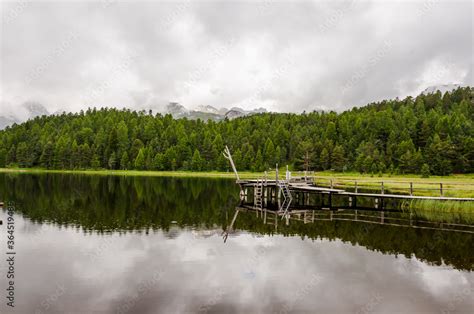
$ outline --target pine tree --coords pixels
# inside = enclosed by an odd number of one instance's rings
[[[325,170],[330,169],[331,165],[330,157],[328,149],[325,146],[322,151],[320,157],[320,163],[321,165],[323,170]]]
[[[233,157],[234,162],[237,169],[237,170],[241,170],[243,169],[242,156],[241,150],[239,148],[234,152],[232,157]],[[226,158],[226,163],[228,163],[227,159]]]
[[[200,154],[198,150],[196,149],[194,152],[191,163],[191,169],[197,171],[203,170],[202,169],[202,162],[203,162]]]
[[[54,151],[53,144],[50,142],[48,142],[45,147],[40,158],[40,162],[41,166],[47,168],[47,169],[51,169],[53,166],[53,159]]]
[[[369,173],[373,170],[372,166],[374,163],[373,158],[371,156],[367,156],[364,161],[363,166],[363,172],[365,173]]]
[[[128,153],[125,151],[122,155],[120,162],[120,168],[123,170],[127,170],[129,166],[129,160]]]
[[[7,151],[5,148],[1,148],[0,151],[0,168],[2,168],[6,167]]]
[[[334,170],[339,171],[343,171],[344,167],[346,163],[345,155],[343,147],[339,145],[336,145],[332,153],[331,158],[331,163]]]
[[[408,150],[400,157],[399,164],[399,168],[401,173],[409,173],[412,171],[413,167],[413,158],[412,154],[410,150]]]
[[[144,146],[143,142],[139,139],[138,138],[134,140],[130,151],[130,155],[129,156],[131,160],[135,160],[137,157],[139,153],[139,152]]]
[[[108,168],[112,170],[115,170],[117,165],[117,160],[115,152],[112,152],[108,161]]]
[[[92,153],[90,147],[87,143],[86,143],[79,146],[80,156],[80,167],[84,169],[89,168],[92,156]]]
[[[264,171],[264,169],[263,158],[262,153],[260,149],[258,149],[257,154],[254,160],[253,167],[252,166],[253,171]]]
[[[271,139],[267,139],[264,150],[264,158],[263,156],[265,168],[268,168],[274,165],[275,161],[275,148],[273,143]]]
[[[117,130],[117,140],[118,152],[118,156],[123,156],[123,152],[124,154],[128,148],[129,143],[129,139],[128,128],[125,122],[121,121],[118,125]]]
[[[17,148],[16,157],[19,167],[27,167],[31,166],[29,160],[28,145],[24,142],[20,142]]]
[[[424,163],[422,167],[421,168],[421,177],[424,178],[429,178],[430,174],[430,172],[429,165],[425,163]]]
[[[153,167],[153,158],[151,150],[151,148],[147,148],[146,150],[145,157],[145,169],[147,170],[151,170]]]
[[[134,165],[135,169],[142,170],[145,168],[145,155],[144,148],[141,148],[139,151],[134,163]]]
[[[92,157],[91,163],[91,167],[94,169],[99,169],[100,167],[100,162],[98,154],[94,153]]]
[[[156,170],[164,170],[165,168],[165,158],[164,154],[160,153],[157,153],[154,158],[153,161],[153,169]]]

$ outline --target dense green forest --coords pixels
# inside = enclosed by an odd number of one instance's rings
[[[452,173],[474,173],[474,121],[473,88],[465,87],[446,94],[436,93],[379,102],[342,112],[315,112],[299,114],[265,113],[220,122],[182,119],[173,119],[171,115],[154,114],[150,112],[112,109],[89,109],[85,112],[39,117],[0,131],[0,167],[41,167],[51,169],[90,169],[191,170],[199,171],[212,170],[228,170],[228,162],[222,155],[223,145],[229,145],[238,169],[260,171],[271,168],[277,163],[281,165],[289,164],[295,169],[325,170],[332,169],[337,171],[356,170],[365,173],[418,173],[444,175]]]

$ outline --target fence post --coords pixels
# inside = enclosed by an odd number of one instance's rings
[[[443,196],[443,185],[444,184],[440,183],[440,195]]]
[[[279,179],[279,175],[278,162],[276,165],[276,169],[275,167],[276,171],[276,183],[278,186]]]
[[[384,194],[384,183],[382,180],[381,185],[381,194]]]
[[[410,194],[412,197],[413,193],[413,182],[410,182]]]
[[[357,180],[355,180],[355,193],[358,193],[358,187]]]
[[[332,190],[333,186],[333,181],[334,180],[330,179],[330,187]]]

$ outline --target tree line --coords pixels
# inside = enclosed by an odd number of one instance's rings
[[[224,146],[229,145],[238,170],[261,171],[275,167],[276,163],[283,165],[288,164],[294,169],[349,171],[354,170],[363,173],[417,173],[443,175],[474,172],[474,121],[473,88],[465,87],[443,94],[439,92],[402,99],[386,100],[342,112],[314,112],[298,114],[286,113],[264,113],[231,120],[211,121],[175,119],[170,115],[154,114],[150,112],[125,109],[92,108],[82,112],[37,117],[24,123],[12,126],[0,131],[0,167],[38,167],[50,169],[108,169],[226,171],[230,168],[222,153]]]

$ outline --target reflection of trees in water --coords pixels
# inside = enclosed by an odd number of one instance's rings
[[[238,202],[238,188],[231,181],[218,179],[146,177],[127,177],[111,176],[107,177],[79,175],[42,174],[40,175],[0,175],[0,192],[3,198],[15,200],[20,204],[18,210],[35,221],[50,221],[65,225],[71,224],[98,231],[113,230],[130,230],[152,228],[168,229],[172,220],[182,226],[204,226],[223,225],[225,217],[223,205],[233,209]]]
[[[289,225],[285,225],[284,220],[279,220],[277,233],[287,236],[298,236],[314,240],[323,238],[332,241],[339,239],[353,245],[360,245],[372,250],[379,251],[385,254],[403,255],[409,259],[413,254],[419,259],[426,261],[434,265],[442,265],[443,262],[456,268],[470,270],[474,270],[474,234],[460,233],[449,231],[409,228],[350,221],[318,221],[306,223],[299,221],[291,221]],[[246,213],[241,213],[235,223],[235,229],[251,230],[261,234],[275,234],[275,226],[264,224],[262,219],[255,216],[255,212],[250,211]]]
[[[169,230],[173,220],[180,226],[191,226],[201,228],[211,228],[228,224],[232,218],[235,206],[239,203],[239,190],[232,180],[196,178],[182,178],[99,176],[51,174],[30,175],[23,174],[0,174],[0,199],[16,201],[16,210],[35,221],[49,221],[64,225],[80,226],[91,231],[100,232],[111,230],[122,231],[160,229]],[[287,236],[297,236],[313,239],[324,238],[332,241],[337,239],[388,254],[402,254],[409,257],[413,254],[418,258],[440,266],[441,261],[460,269],[474,269],[474,235],[434,230],[426,230],[358,223],[347,221],[321,221],[312,223],[292,222],[287,226],[279,220],[277,233]],[[266,225],[252,212],[239,215],[234,227],[243,230],[247,230],[261,234],[275,234],[274,225]]]

